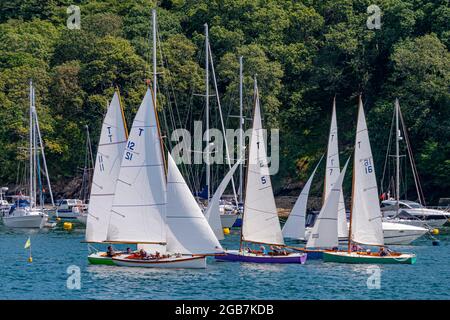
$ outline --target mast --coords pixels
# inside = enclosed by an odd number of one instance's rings
[[[211,48],[209,48],[209,54],[211,65],[212,76],[216,95],[216,98],[218,106],[219,114],[221,122],[222,131],[225,136],[226,133],[225,126],[224,124],[222,110],[220,100],[219,93],[215,71],[213,58],[211,52]],[[226,160],[228,163],[229,170],[233,169],[232,168],[230,154],[227,140],[225,139]],[[238,199],[235,186],[234,180],[232,177],[231,181],[233,192],[233,194],[236,204],[238,203]]]
[[[352,172],[352,194],[351,198],[352,200],[350,210],[349,224],[348,241],[348,253],[352,252],[351,251],[352,231],[353,217],[354,201],[355,181],[355,177],[356,157],[354,152],[354,158]],[[361,99],[361,95],[359,95],[359,103],[360,105],[362,103]],[[359,105],[358,106],[358,113],[357,120],[359,117]],[[356,145],[356,140],[355,143]]]
[[[30,87],[29,96],[30,100],[29,121],[29,175],[30,183],[29,187],[30,195],[29,193],[30,199],[30,207],[33,207],[33,128],[33,83],[31,79],[29,83]]]
[[[244,123],[243,114],[243,58],[241,55],[239,58],[239,63],[240,67],[239,72],[239,103],[240,109],[239,122],[240,120],[239,127],[239,158],[243,160],[243,121]],[[243,162],[241,162],[239,169],[239,203],[243,203]]]
[[[153,92],[154,100],[156,103],[157,89],[157,57],[156,59],[157,49],[156,24],[157,23],[156,19],[156,9],[152,9],[152,24],[153,44]]]
[[[396,193],[396,214],[398,217],[399,211],[400,189],[400,165],[399,144],[400,137],[399,122],[399,104],[398,99],[396,99],[395,104],[395,111],[396,133],[396,137],[395,141],[396,145]]]
[[[206,111],[205,109],[206,115],[206,140],[207,144],[206,163],[206,175],[207,197],[207,205],[209,205],[210,191],[210,155],[209,151],[210,147],[209,142],[210,144],[209,125],[209,33],[208,24],[206,23],[204,24],[205,30],[205,85]]]
[[[255,74],[254,79],[254,102],[253,113],[252,117],[254,117],[258,96],[257,79]],[[245,207],[244,208],[242,215],[242,223],[240,235],[240,249],[238,250],[242,251],[243,243],[243,227],[244,223]],[[248,176],[249,165],[247,165],[246,174]],[[248,180],[247,178],[245,182],[246,186],[244,187],[247,187]]]
[[[40,147],[42,156],[46,178],[49,190],[50,198],[51,198],[52,206],[55,206],[52,190],[48,172],[48,169],[45,156],[44,147],[42,138],[39,125],[38,116],[34,106],[35,125],[37,133],[37,137],[39,140]],[[34,100],[34,87],[33,89],[33,102]],[[37,145],[36,147],[36,154],[37,152]]]

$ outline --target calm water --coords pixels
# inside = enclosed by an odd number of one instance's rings
[[[308,261],[306,265],[262,265],[216,262],[211,259],[206,270],[162,270],[89,265],[86,258],[88,253],[86,244],[80,243],[84,235],[84,229],[76,229],[71,232],[60,230],[45,230],[37,232],[11,231],[0,225],[0,299],[450,299],[450,235],[440,235],[441,246],[432,246],[430,240],[417,241],[414,246],[402,247],[405,251],[414,252],[419,256],[416,265],[388,265],[380,267],[381,271],[380,289],[368,289],[367,282],[369,275],[367,265],[349,265]],[[81,272],[81,290],[71,290],[67,288],[67,268],[72,265],[80,266]],[[238,241],[237,229],[223,241],[224,247],[236,248]],[[33,263],[27,263],[28,252],[22,248],[29,234],[31,236],[33,255]]]

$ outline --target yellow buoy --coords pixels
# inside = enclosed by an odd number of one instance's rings
[[[432,230],[432,234],[434,235],[438,235],[439,233],[439,229],[436,228]]]
[[[223,231],[225,235],[231,234],[230,233],[230,229],[228,228],[223,228]]]
[[[72,226],[73,227],[72,223],[68,222],[64,222],[63,226],[64,230],[72,230]]]
[[[30,264],[33,260],[31,256],[28,258],[28,262],[30,262]]]

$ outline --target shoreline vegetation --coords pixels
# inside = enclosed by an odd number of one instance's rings
[[[175,128],[184,128],[193,133],[193,121],[204,119],[204,98],[196,95],[204,91],[204,23],[209,23],[212,52],[216,65],[219,93],[225,115],[236,115],[239,110],[238,80],[239,56],[244,60],[244,110],[246,117],[251,115],[254,75],[258,73],[265,127],[280,129],[280,171],[272,178],[276,194],[297,196],[320,157],[325,152],[333,99],[336,95],[341,158],[349,157],[353,147],[358,94],[362,93],[367,116],[377,175],[380,184],[395,97],[400,100],[427,204],[437,204],[439,199],[448,197],[450,164],[450,37],[448,0],[430,1],[382,0],[377,3],[381,11],[381,28],[371,30],[367,26],[369,0],[323,1],[186,1],[163,0],[157,2],[159,47],[159,112],[162,119],[171,114],[177,121],[163,124],[163,135],[168,136]],[[79,0],[81,29],[69,29],[67,25],[69,1],[2,0],[0,9],[0,186],[21,185],[25,176],[27,154],[23,149],[27,141],[28,82],[31,77],[36,85],[36,104],[45,145],[49,173],[56,199],[79,194],[84,158],[85,125],[89,125],[92,141],[97,141],[106,107],[116,87],[120,91],[129,127],[145,91],[145,79],[151,79],[151,11],[156,2],[148,0]],[[412,174],[406,171],[402,178],[402,186],[413,201],[415,196]],[[321,195],[323,180],[313,181],[312,194]],[[238,119],[230,117],[225,125],[229,128],[238,128]],[[351,179],[344,179],[344,191],[350,192]],[[217,106],[211,101],[212,117],[216,117]],[[228,166],[219,166],[219,177]]]

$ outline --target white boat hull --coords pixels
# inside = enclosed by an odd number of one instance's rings
[[[41,229],[45,224],[47,221],[47,216],[42,214],[43,215],[39,215],[35,214],[37,215],[33,215],[15,216],[3,217],[3,221],[4,225],[10,228],[37,228]]]
[[[383,221],[382,225],[383,231],[384,243],[387,245],[408,245],[419,238],[426,234],[429,231],[425,228],[414,226],[388,222]],[[343,244],[347,243],[347,237],[339,237],[339,243]],[[311,229],[307,228],[305,236],[308,239],[310,235]]]
[[[238,217],[238,214],[222,214],[220,215],[222,227],[225,228],[231,228],[234,224]]]
[[[112,258],[114,264],[118,266],[134,267],[155,268],[172,268],[205,269],[206,267],[206,257],[201,257],[185,256],[178,258],[151,259],[147,260],[133,259],[126,258],[130,255],[125,254],[123,255],[119,255]]]
[[[408,225],[430,229],[440,228],[448,221],[443,219],[435,220],[416,220],[389,218],[384,218],[384,221],[387,222],[403,224]]]

